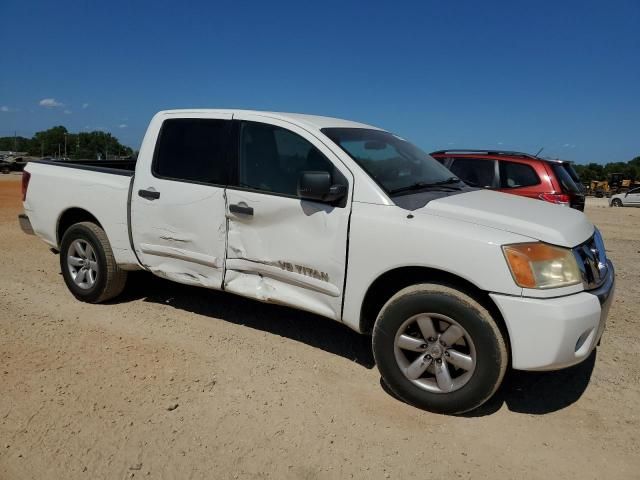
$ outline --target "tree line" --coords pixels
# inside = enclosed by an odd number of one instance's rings
[[[64,156],[65,150],[65,136],[67,157],[73,159],[83,159],[112,158],[113,156],[130,157],[134,155],[133,149],[120,143],[118,139],[108,132],[98,131],[75,133],[70,133],[65,126],[56,126],[47,130],[38,132],[31,138],[21,137],[0,137],[0,151],[11,151],[28,152],[30,156],[49,157],[55,157]]]
[[[622,174],[624,179],[629,179],[635,181],[640,181],[640,156],[638,156],[627,162],[611,162],[606,164],[590,163],[585,165],[577,164],[573,165],[580,178],[583,183],[589,183],[594,180],[600,181],[609,179],[609,175],[616,173]]]

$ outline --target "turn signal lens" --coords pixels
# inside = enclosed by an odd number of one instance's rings
[[[544,289],[574,285],[582,282],[580,271],[575,258],[570,249],[558,247],[539,242],[507,245],[503,247],[503,251],[513,277],[515,281],[520,287]]]

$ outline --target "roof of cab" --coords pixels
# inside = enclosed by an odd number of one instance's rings
[[[229,109],[178,109],[176,110],[166,110],[157,113],[161,115],[164,114],[176,115],[192,113],[204,114],[209,113],[213,114],[218,113],[245,114],[249,113],[261,116],[288,121],[303,127],[314,129],[333,128],[363,128],[380,130],[379,128],[362,123],[341,119],[323,116],[311,115],[296,113],[274,112],[251,110]]]

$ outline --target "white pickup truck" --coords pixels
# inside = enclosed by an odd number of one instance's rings
[[[614,289],[614,273],[599,233],[581,212],[536,200],[468,187],[438,162],[401,137],[369,125],[319,116],[236,110],[179,110],[159,112],[152,120],[143,141],[137,162],[117,168],[67,162],[29,162],[23,177],[24,213],[19,219],[24,231],[34,233],[59,252],[62,274],[71,293],[80,300],[95,303],[111,299],[123,291],[128,270],[144,269],[172,281],[226,291],[262,301],[282,304],[328,317],[372,337],[373,353],[384,382],[404,401],[435,412],[459,413],[478,407],[496,392],[509,365],[520,370],[554,370],[584,361],[600,341]]]

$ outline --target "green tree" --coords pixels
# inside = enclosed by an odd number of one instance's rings
[[[123,157],[132,156],[134,152],[131,148],[121,144],[117,138],[107,132],[99,131],[76,133],[70,133],[65,126],[56,126],[46,130],[38,132],[30,139],[18,136],[15,140],[16,147],[14,150],[14,137],[0,137],[0,150],[17,151],[26,151],[33,156],[52,157],[65,154],[65,136],[67,156],[74,159],[95,159],[100,158],[105,159],[117,156]]]
[[[29,151],[31,139],[26,138],[24,137],[19,136],[15,137],[0,137],[0,151],[18,151],[20,152],[25,151]]]
[[[593,180],[601,180],[605,176],[604,169],[603,165],[595,163],[591,163],[587,165],[583,165],[575,164],[574,167],[580,178],[582,182],[587,183],[591,182]]]
[[[114,156],[130,156],[134,153],[131,148],[120,144],[117,138],[106,132],[98,131],[80,133],[76,136],[73,136],[74,147],[73,154],[73,158],[98,158],[98,156],[103,159],[111,158]]]
[[[56,156],[64,153],[65,134],[68,133],[67,129],[63,126],[56,126],[44,131],[38,132],[34,135],[31,147],[29,153],[33,155]]]

